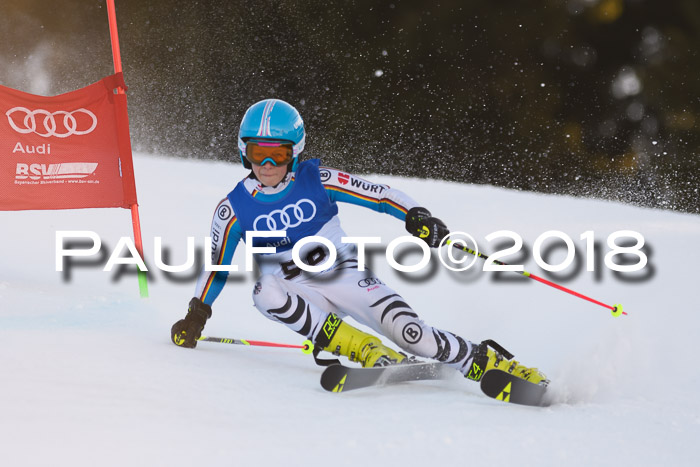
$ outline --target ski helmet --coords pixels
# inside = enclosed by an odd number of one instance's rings
[[[254,104],[247,110],[241,122],[239,131],[238,142],[239,154],[244,167],[250,169],[252,164],[245,158],[247,140],[270,140],[288,142],[293,143],[293,161],[291,165],[291,171],[295,171],[298,164],[298,158],[305,145],[305,133],[303,121],[299,113],[293,106],[286,102],[278,99],[265,99]]]

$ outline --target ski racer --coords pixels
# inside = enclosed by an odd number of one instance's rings
[[[401,296],[369,271],[359,269],[356,244],[340,242],[345,235],[340,224],[336,202],[350,203],[388,214],[404,222],[408,232],[423,239],[431,247],[437,247],[449,231],[443,222],[403,192],[381,184],[376,184],[335,169],[320,166],[319,159],[299,161],[306,142],[304,124],[298,111],[288,103],[275,99],[267,99],[252,105],[246,112],[240,125],[238,147],[241,161],[251,172],[216,206],[211,227],[212,247],[212,264],[227,265],[231,263],[237,245],[249,232],[286,231],[285,237],[255,237],[252,243],[254,247],[274,247],[276,252],[255,255],[261,274],[252,293],[255,307],[267,318],[280,322],[313,342],[315,351],[325,350],[358,362],[364,367],[381,366],[409,361],[408,356],[387,346],[375,335],[357,329],[344,319],[350,317],[390,340],[408,354],[437,360],[455,368],[471,380],[479,381],[485,372],[495,368],[535,383],[546,379],[541,372],[505,358],[491,340],[475,344],[453,333],[427,325]],[[171,338],[178,347],[195,348],[206,322],[212,315],[212,305],[225,285],[228,272],[202,270],[186,316],[172,325]],[[330,240],[338,254],[332,265],[320,272],[309,273],[301,270],[291,258],[294,244],[309,236],[318,236]],[[306,243],[299,249],[299,257],[308,265],[323,264],[330,252],[320,243]]]

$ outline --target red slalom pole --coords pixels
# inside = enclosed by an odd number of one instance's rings
[[[622,305],[618,304],[611,306],[575,291],[530,273],[523,271],[523,275],[524,275],[542,283],[550,286],[598,305],[611,310],[613,316],[619,316],[620,314],[627,315],[627,313],[623,311]]]
[[[116,16],[116,12],[114,0],[106,0],[109,28],[115,74],[123,73],[119,42]],[[142,235],[138,204],[134,203],[130,207],[134,237],[135,246],[141,258],[144,258]],[[124,150],[128,153],[128,163],[131,167],[132,154],[128,126],[128,115],[125,106],[123,117],[126,127],[123,131],[125,132],[123,139]],[[148,286],[146,272],[139,270],[138,275],[140,294],[142,298],[148,297]],[[127,91],[121,86],[117,88],[117,94],[124,95]]]
[[[278,343],[262,341],[241,339],[227,338],[213,337],[201,336],[198,341],[212,342],[228,344],[254,346],[301,349],[303,353],[308,354],[312,352],[314,347],[311,341],[307,340],[301,345]]]
[[[524,271],[512,271],[516,273],[535,280],[539,282],[565,292],[611,310],[611,314],[615,317],[622,315],[627,315],[620,303],[613,306],[604,303],[589,297],[573,290],[540,277],[523,270]],[[458,250],[463,251],[488,261],[488,255],[470,249],[465,246],[461,246],[449,240],[446,243],[451,245]],[[492,260],[493,263],[500,265],[507,265],[507,264],[498,260]]]
[[[122,66],[119,43],[117,28],[116,12],[114,0],[106,0],[111,41],[115,73],[119,73],[122,72]],[[118,93],[123,94],[125,91],[121,88],[119,88]]]

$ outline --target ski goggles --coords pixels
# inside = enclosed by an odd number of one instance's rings
[[[289,164],[293,159],[293,143],[289,142],[273,141],[261,141],[251,140],[246,143],[246,159],[251,163],[257,165],[263,165],[268,161],[277,166],[283,166]]]

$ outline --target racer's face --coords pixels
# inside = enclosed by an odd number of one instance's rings
[[[259,181],[265,186],[275,186],[283,180],[287,172],[287,165],[274,166],[271,161],[267,161],[262,165],[251,164],[253,172]]]

